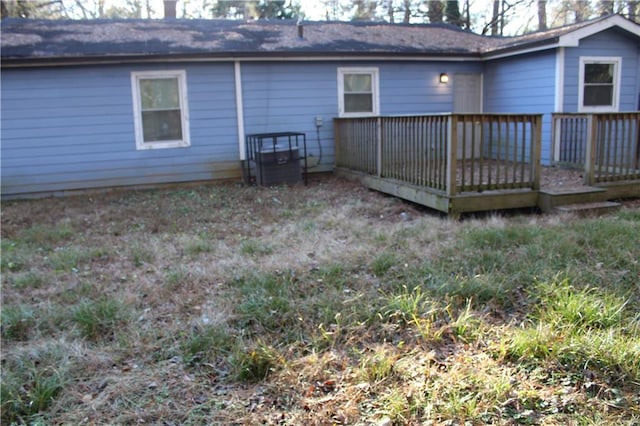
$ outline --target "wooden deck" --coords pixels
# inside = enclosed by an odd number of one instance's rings
[[[541,167],[541,184],[539,190],[523,189],[506,189],[462,192],[450,198],[444,191],[438,191],[392,179],[382,178],[351,170],[338,168],[335,172],[340,176],[358,181],[369,188],[447,213],[452,216],[479,211],[494,211],[521,208],[538,208],[544,212],[551,212],[561,206],[579,203],[591,203],[630,198],[640,198],[640,181],[628,181],[590,186],[584,184],[584,172],[576,169],[556,167]]]
[[[640,118],[639,114],[613,115],[592,120],[601,123],[603,128],[611,129],[611,120],[623,123],[620,133],[625,135],[621,142],[615,137],[620,131],[606,130],[610,138],[599,137],[597,147],[583,148],[591,160],[580,169],[578,164],[571,164],[566,167],[541,167],[540,162],[540,137],[541,115],[459,114],[442,114],[433,116],[379,117],[356,119],[336,119],[334,123],[336,146],[336,172],[345,177],[358,180],[367,187],[441,211],[454,216],[469,212],[538,207],[543,211],[551,211],[560,206],[572,203],[590,203],[622,198],[640,198],[640,170],[627,164],[626,157],[636,158],[638,148],[632,146],[637,134]]]

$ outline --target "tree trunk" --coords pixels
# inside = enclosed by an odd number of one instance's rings
[[[403,23],[408,23],[410,22],[411,14],[411,0],[404,0],[404,12]]]
[[[445,14],[446,22],[455,26],[462,27],[462,19],[460,11],[459,6],[458,0],[447,0],[445,4]]]
[[[498,27],[500,11],[500,0],[493,0],[493,10],[491,24],[491,36],[495,36],[499,34],[499,29]]]
[[[578,0],[573,2],[574,14],[575,18],[575,22],[582,22],[588,18],[590,6],[589,3],[582,1]]]
[[[538,0],[537,2],[538,16],[538,30],[542,31],[547,29],[546,10],[546,0]]]
[[[375,19],[376,1],[354,0],[352,4],[356,6],[355,12],[351,19],[355,21],[371,21]]]
[[[444,16],[444,11],[443,4],[441,0],[428,0],[428,10],[427,14],[430,23],[442,23]]]
[[[465,17],[464,20],[465,28],[469,30],[471,29],[471,28],[470,5],[470,3],[469,5],[470,0],[465,0],[464,8],[464,12],[463,12]]]
[[[614,1],[612,0],[600,0],[597,6],[598,10],[600,16],[606,16],[614,13]]]
[[[640,23],[640,1],[636,0],[631,0],[627,1],[627,11],[628,9],[627,17],[631,20],[635,22]]]

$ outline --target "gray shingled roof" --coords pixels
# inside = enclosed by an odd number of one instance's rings
[[[292,21],[168,20],[23,20],[7,19],[2,21],[1,36],[1,56],[4,64],[46,60],[66,60],[100,58],[147,58],[173,56],[193,57],[306,56],[366,55],[405,56],[413,55],[479,57],[485,54],[510,49],[519,49],[527,46],[554,42],[560,36],[589,24],[593,21],[517,37],[498,38],[482,36],[447,25],[416,25],[361,22],[303,22],[304,37],[299,37],[296,23]]]

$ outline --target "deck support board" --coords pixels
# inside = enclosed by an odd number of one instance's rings
[[[370,189],[381,192],[455,216],[463,213],[518,208],[537,207],[538,191],[524,190],[504,190],[488,191],[481,193],[469,193],[450,196],[442,191],[438,191],[424,187],[390,179],[381,178],[342,168],[336,168],[335,172],[340,176],[358,181]]]

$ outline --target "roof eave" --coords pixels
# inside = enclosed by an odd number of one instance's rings
[[[498,59],[517,55],[530,53],[553,49],[559,46],[559,40],[558,36],[553,38],[547,39],[520,45],[515,45],[493,50],[483,55],[482,58],[486,60]]]
[[[526,43],[519,44],[491,50],[483,55],[483,59],[496,59],[523,54],[552,49],[560,47],[578,47],[581,40],[585,38],[599,33],[612,28],[619,28],[640,38],[640,25],[630,21],[619,15],[613,15],[587,25],[583,27],[558,36]]]
[[[139,55],[115,55],[68,57],[40,57],[18,58],[4,57],[0,63],[1,68],[53,67],[60,66],[87,65],[104,65],[148,62],[219,62],[242,61],[311,61],[334,60],[394,60],[417,61],[442,60],[457,61],[482,60],[480,53],[423,52],[297,52],[293,51],[285,52],[272,51],[274,52],[238,52],[185,54]]]
[[[580,40],[612,28],[619,28],[628,32],[640,38],[640,25],[637,24],[619,15],[613,15],[605,19],[596,22],[563,35],[559,36],[559,47],[578,47]]]

